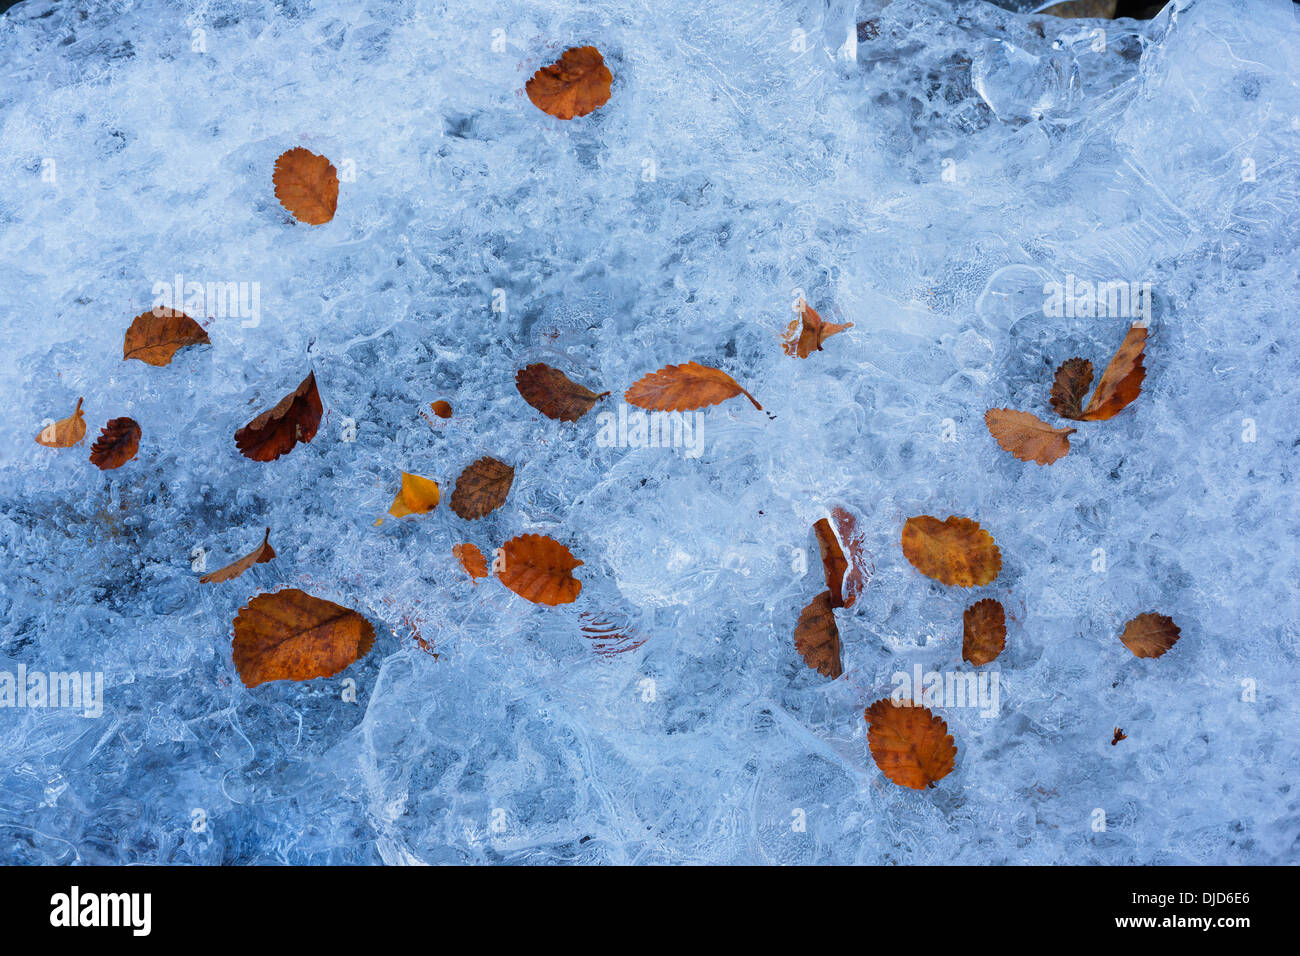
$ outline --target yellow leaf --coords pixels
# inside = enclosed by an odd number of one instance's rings
[[[402,517],[413,514],[424,514],[434,509],[440,501],[440,492],[439,485],[431,479],[408,473],[402,471],[402,484],[401,489],[390,507],[389,512],[394,517]]]

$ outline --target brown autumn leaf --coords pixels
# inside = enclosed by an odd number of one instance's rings
[[[401,488],[390,506],[389,514],[399,518],[414,514],[424,514],[435,509],[440,500],[440,488],[435,480],[402,471]]]
[[[839,632],[833,613],[833,594],[829,590],[819,593],[801,613],[794,632],[795,646],[807,666],[832,679],[838,678],[843,673]]]
[[[480,549],[472,543],[453,545],[452,551],[454,555],[469,575],[476,587],[477,579],[488,577],[488,570],[486,558]]]
[[[864,536],[857,531],[857,522],[855,517],[845,509],[834,506],[831,510],[832,524],[841,543],[848,562],[848,571],[843,580],[842,591],[843,607],[852,608],[857,598],[864,590],[874,569],[865,548]]]
[[[600,617],[590,612],[582,612],[581,617],[584,622],[581,626],[581,631],[585,637],[592,641],[593,650],[601,656],[610,657],[635,650],[644,644],[648,638],[636,634],[629,626],[630,623],[625,613],[615,611],[603,613]]]
[[[741,394],[749,399],[756,409],[763,410],[757,400],[725,372],[693,362],[682,365],[669,365],[638,380],[624,393],[627,403],[646,409],[661,411],[686,411],[714,405]]]
[[[105,425],[92,447],[89,460],[102,470],[111,470],[122,466],[137,455],[142,432],[139,424],[129,417],[120,417],[111,420]]]
[[[1108,19],[1114,19],[1118,6],[1118,0],[1064,0],[1040,11],[1040,15],[1048,15],[1060,18],[1075,19],[1089,18]]]
[[[448,419],[452,417],[453,412],[450,403],[445,400],[438,400],[430,403],[430,408],[439,418]]]
[[[267,526],[263,542],[257,546],[254,550],[228,565],[199,578],[199,583],[218,583],[233,579],[238,577],[255,564],[268,562],[276,558],[276,553],[269,543],[269,528]]]
[[[125,333],[123,351],[124,360],[136,359],[156,367],[169,365],[178,349],[197,344],[210,344],[209,336],[197,322],[183,312],[164,309],[160,313],[153,310],[145,312],[135,318]]]
[[[457,479],[450,502],[452,510],[461,518],[472,520],[480,518],[499,507],[505,502],[514,478],[514,468],[492,457],[483,457],[468,465]]]
[[[1033,461],[1041,466],[1051,464],[1065,456],[1070,449],[1069,436],[1077,431],[1073,428],[1055,428],[1031,413],[1002,408],[987,410],[985,417],[986,425],[1000,447],[1022,461]]]
[[[541,110],[561,120],[569,120],[589,114],[609,100],[612,81],[612,75],[598,50],[593,45],[567,49],[556,62],[538,70],[526,85],[526,92],[531,102]]]
[[[244,456],[257,461],[272,461],[289,452],[299,442],[310,442],[316,434],[323,412],[323,406],[312,371],[293,393],[286,396],[273,408],[263,413],[235,433],[235,443]]]
[[[83,399],[79,398],[73,414],[67,418],[56,421],[42,429],[34,439],[37,443],[47,447],[62,448],[71,447],[84,439],[86,427],[82,410]]]
[[[367,654],[373,645],[374,627],[358,612],[296,589],[286,589],[253,597],[234,619],[233,660],[243,683],[250,688],[269,681],[286,680],[302,681],[332,676]]]
[[[957,749],[944,721],[923,706],[896,705],[890,698],[882,698],[867,708],[864,716],[869,725],[868,744],[874,760],[884,775],[897,785],[919,790],[929,787],[950,773],[954,768]]]
[[[1056,371],[1049,402],[1061,417],[1080,421],[1083,415],[1082,402],[1093,380],[1093,367],[1091,361],[1080,357],[1074,357],[1063,363]]]
[[[1138,397],[1146,374],[1143,362],[1148,330],[1140,325],[1132,325],[1115,355],[1105,370],[1082,416],[1083,421],[1109,420]]]
[[[573,602],[581,591],[582,583],[571,574],[572,570],[583,564],[562,544],[549,537],[535,534],[524,534],[507,541],[503,547],[503,566],[498,573],[503,584],[519,596],[534,603],[554,606]]]
[[[299,221],[315,225],[327,223],[334,217],[338,204],[339,182],[336,169],[327,158],[298,146],[283,153],[276,160],[273,176],[276,196],[285,208]]]
[[[815,351],[820,351],[827,338],[853,327],[853,323],[840,324],[825,322],[818,313],[805,303],[800,317],[792,321],[786,331],[783,347],[785,354],[805,359]]]
[[[992,583],[1002,568],[1000,551],[991,535],[982,529],[976,520],[950,515],[943,523],[930,515],[908,518],[902,532],[902,546],[905,556],[918,571],[945,584],[963,587],[980,586]]]
[[[844,607],[843,580],[848,567],[848,563],[834,531],[828,519],[823,518],[814,523],[813,529],[818,543],[826,584],[830,595],[831,607]]]
[[[978,667],[991,662],[997,658],[1005,648],[1006,628],[1004,608],[997,600],[987,598],[974,603],[963,612],[963,634],[962,659]]]
[[[1127,739],[1127,735],[1119,727],[1115,727],[1113,733],[1113,738],[1110,745],[1115,746],[1121,741]]]
[[[571,380],[561,371],[543,363],[534,363],[518,371],[516,377],[517,389],[526,402],[549,418],[567,421],[576,421],[588,412],[598,400],[610,394],[607,390],[598,394]]]
[[[1148,612],[1134,618],[1127,623],[1120,637],[1121,641],[1137,658],[1156,658],[1162,656],[1179,640],[1180,630],[1170,617]]]

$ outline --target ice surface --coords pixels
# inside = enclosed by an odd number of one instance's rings
[[[60,5],[29,0],[0,17],[0,389],[0,668],[103,671],[103,717],[50,709],[0,710],[0,849],[6,862],[1294,862],[1300,831],[1297,714],[1297,344],[1300,25],[1284,0],[1176,0],[1155,21],[1071,21],[935,0],[736,3],[384,2],[345,0]],[[1115,420],[1080,429],[1069,457],[1046,469],[1004,455],[983,429],[984,410],[1004,405],[1043,413],[1054,364],[1077,354],[1105,363],[1129,320],[1044,316],[1042,286],[1069,276],[1152,283],[1155,311],[1143,396]],[[862,712],[904,670],[960,670],[961,609],[982,595],[1000,598],[1011,618],[997,717],[940,707],[960,750],[955,773],[922,794],[888,784],[868,756]],[[542,360],[616,396],[646,371],[692,358],[734,373],[776,418],[735,400],[704,414],[704,454],[599,446],[594,414],[573,425],[544,420],[518,399],[513,371]],[[336,679],[243,689],[231,663],[231,619],[252,594],[285,584],[361,609],[378,625],[375,651]],[[810,525],[836,503],[857,513],[877,574],[842,624],[845,676],[831,683],[804,667],[791,646],[797,612],[822,586]],[[123,330],[176,273],[198,281],[258,283],[261,322],[212,317],[212,348],[185,350],[165,369],[120,360]],[[533,608],[490,580],[471,587],[450,553],[458,540],[490,546],[526,529],[557,536],[582,560],[583,598],[569,608]],[[1003,574],[978,594],[943,587],[912,570],[897,545],[905,517],[975,516],[1002,546]],[[376,527],[405,468],[446,482],[485,453],[518,466],[507,507],[472,526],[446,511]],[[600,47],[616,78],[608,106],[568,125],[541,115],[521,93],[528,76],[567,45]],[[299,383],[314,367],[329,416],[315,441],[268,465],[239,457],[232,432]],[[329,226],[290,224],[270,188],[274,157],[300,144],[356,171]],[[43,420],[66,415],[83,394],[92,439],[107,418],[130,414],[145,430],[140,459],[109,473],[31,442]],[[805,362],[782,356],[778,339],[799,289],[826,318],[855,325]],[[1138,662],[1116,640],[1124,620],[1149,609],[1173,615],[1184,636],[1164,659]],[[279,557],[226,584],[198,586],[191,555],[204,548],[211,568],[254,547],[268,524]],[[644,645],[601,656],[583,625],[613,621]],[[457,415],[432,429],[418,411],[444,397]]]

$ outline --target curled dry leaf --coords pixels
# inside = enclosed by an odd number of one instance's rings
[[[498,573],[503,584],[513,592],[531,602],[553,606],[574,602],[581,590],[582,584],[570,572],[584,563],[574,557],[564,545],[546,536],[526,533],[507,541],[503,547],[503,566]]]
[[[299,221],[313,225],[327,223],[334,217],[338,203],[339,183],[336,169],[325,156],[314,154],[303,147],[287,150],[276,159],[273,176],[276,196],[285,208]]]
[[[1022,461],[1033,461],[1040,465],[1050,465],[1067,454],[1070,449],[1069,436],[1077,431],[1073,428],[1055,428],[1031,413],[1003,408],[987,410],[985,417],[986,425],[1000,447]]]
[[[927,515],[907,519],[902,532],[902,546],[905,556],[918,571],[947,585],[966,587],[987,585],[996,578],[1001,568],[1000,552],[993,538],[974,521],[965,517],[949,516],[944,522]]]
[[[1006,627],[1004,607],[997,601],[992,599],[983,599],[968,607],[963,614],[963,634],[962,659],[978,667],[991,662],[997,658],[1005,648]]]
[[[1066,361],[1057,369],[1050,395],[1050,403],[1061,417],[1080,421],[1083,415],[1082,402],[1093,380],[1093,367],[1089,360],[1077,356]]]
[[[1113,733],[1113,738],[1110,745],[1115,746],[1122,740],[1127,739],[1127,735],[1119,727],[1115,727]]]
[[[853,323],[837,324],[823,321],[818,313],[805,303],[800,317],[792,321],[786,331],[783,347],[785,354],[807,359],[814,351],[820,351],[827,338],[853,327]]]
[[[720,370],[691,362],[683,365],[669,365],[640,379],[626,391],[625,398],[628,403],[645,409],[661,411],[687,411],[717,404],[738,395],[744,395],[760,411],[763,407],[730,376]]]
[[[450,502],[452,510],[461,518],[472,520],[480,518],[499,507],[505,502],[513,480],[514,468],[492,457],[484,457],[467,466],[457,479]]]
[[[86,427],[82,410],[83,399],[79,398],[71,416],[57,421],[43,428],[34,439],[37,443],[47,447],[63,448],[70,447],[80,442],[85,437]]]
[[[1180,630],[1170,617],[1148,612],[1138,616],[1127,623],[1120,637],[1125,646],[1138,658],[1157,658],[1167,652],[1180,638]]]
[[[898,785],[919,790],[930,786],[950,773],[955,765],[956,747],[944,721],[925,707],[896,705],[888,698],[882,698],[867,708],[864,716],[869,725],[868,744],[874,760],[886,777]]]
[[[807,665],[825,676],[835,679],[842,675],[841,649],[839,633],[833,612],[834,605],[831,591],[824,591],[816,596],[801,613],[796,626],[794,638],[796,648]]]
[[[255,549],[232,563],[213,572],[204,575],[199,579],[200,583],[218,583],[233,579],[238,577],[255,564],[269,562],[275,558],[276,554],[273,548],[269,543],[269,526],[266,530],[263,542]]]
[[[430,403],[430,407],[434,414],[443,419],[450,419],[453,413],[451,404],[445,400],[438,400]]]
[[[121,417],[110,420],[105,426],[91,448],[90,461],[102,470],[109,470],[119,468],[137,455],[142,432],[139,424],[129,417]]]
[[[284,680],[304,681],[336,674],[369,652],[374,640],[374,627],[358,612],[294,588],[256,596],[239,612],[234,621],[233,660],[243,683],[250,688],[269,681]]]
[[[244,456],[257,461],[272,461],[287,453],[299,442],[310,442],[316,433],[323,413],[323,408],[313,371],[295,391],[284,398],[273,408],[263,413],[235,433],[235,443]]]
[[[612,81],[612,75],[598,50],[592,45],[567,49],[556,62],[537,71],[526,85],[526,92],[531,102],[541,110],[559,119],[568,120],[589,114],[609,100]]]
[[[488,570],[486,558],[480,549],[472,543],[453,545],[453,553],[464,569],[470,576],[476,587],[477,580],[488,576]]]
[[[856,518],[849,511],[835,506],[831,511],[831,522],[848,562],[848,570],[843,580],[842,589],[843,607],[852,608],[858,596],[864,591],[874,569],[865,547],[864,536],[858,531]]]
[[[1051,404],[1062,417],[1085,421],[1108,420],[1136,399],[1140,393],[1145,376],[1144,352],[1149,330],[1139,325],[1132,325],[1115,355],[1105,370],[1086,407],[1080,409],[1082,398],[1092,380],[1091,362],[1075,357],[1062,364],[1057,370],[1051,394]]]
[[[435,509],[440,500],[440,488],[436,481],[402,471],[401,488],[390,506],[389,514],[399,518],[414,514],[424,514]]]
[[[835,533],[828,519],[823,518],[814,523],[813,529],[819,546],[826,584],[830,595],[831,607],[846,607],[843,592],[843,583],[848,564]]]
[[[598,394],[571,380],[561,371],[545,364],[536,363],[519,370],[516,376],[517,389],[526,402],[549,418],[567,421],[576,421],[588,412],[598,400],[609,395],[608,391]]]
[[[178,349],[197,344],[210,344],[209,336],[197,322],[183,312],[165,309],[144,312],[133,320],[124,337],[123,356],[124,360],[136,359],[156,367],[169,365]]]
[[[615,611],[604,613],[598,616],[590,612],[583,612],[581,617],[584,622],[581,626],[582,634],[593,642],[593,650],[601,656],[610,657],[635,650],[646,642],[646,638],[638,636],[629,629],[630,622],[626,614]]]

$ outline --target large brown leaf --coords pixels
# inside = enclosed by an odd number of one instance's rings
[[[825,676],[835,679],[842,675],[841,648],[839,633],[833,612],[834,605],[831,591],[824,591],[817,595],[801,613],[796,626],[794,640],[796,648],[807,665]]]
[[[233,659],[243,683],[250,688],[269,681],[284,680],[302,681],[332,676],[367,654],[373,645],[374,627],[358,612],[293,588],[256,596],[240,611],[234,621]]]
[[[987,585],[996,578],[1001,568],[1001,554],[993,538],[974,520],[950,515],[943,523],[929,515],[908,518],[902,532],[902,547],[906,557],[920,572],[945,584],[966,587]]]
[[[628,403],[645,409],[663,411],[686,411],[713,405],[742,394],[758,409],[762,411],[762,406],[730,376],[720,370],[691,362],[683,365],[669,365],[640,379],[626,391],[625,398]]]
[[[1171,618],[1151,612],[1147,612],[1134,618],[1127,623],[1120,637],[1121,641],[1137,658],[1154,658],[1162,656],[1177,642],[1180,636],[1180,630]]]
[[[323,412],[323,406],[312,371],[295,391],[284,398],[273,408],[263,413],[235,433],[235,442],[240,451],[248,458],[259,461],[272,461],[287,453],[299,442],[310,442],[316,434]]]
[[[1119,349],[1104,372],[1082,416],[1083,420],[1108,420],[1136,399],[1140,393],[1145,374],[1143,362],[1148,330],[1142,326],[1132,325]]]
[[[1082,402],[1093,380],[1093,367],[1091,361],[1080,357],[1074,357],[1063,363],[1056,371],[1049,402],[1061,417],[1080,421],[1083,417]]]
[[[598,400],[608,395],[608,391],[598,394],[568,378],[562,371],[541,363],[533,363],[518,371],[516,378],[517,389],[525,401],[551,419],[576,421],[588,412]]]
[[[968,607],[963,614],[963,636],[962,659],[976,666],[987,664],[996,659],[1005,648],[1006,627],[1004,607],[995,599],[983,599]]]
[[[534,534],[524,534],[507,541],[503,547],[503,566],[498,573],[503,584],[516,594],[534,603],[554,606],[573,602],[581,591],[582,583],[570,573],[584,562],[575,558],[564,545],[546,536]]]
[[[309,224],[325,224],[333,218],[337,209],[339,182],[336,169],[327,158],[298,146],[283,153],[276,160],[273,176],[275,194],[282,204],[297,220]]]
[[[89,460],[103,471],[119,468],[137,455],[142,431],[140,425],[129,417],[121,417],[109,420],[92,446]]]
[[[483,457],[468,465],[457,479],[450,502],[452,510],[463,519],[473,520],[480,518],[499,507],[505,502],[514,478],[514,468],[492,457]]]
[[[267,526],[263,542],[252,551],[228,565],[200,577],[200,583],[218,583],[233,579],[238,577],[255,564],[269,562],[275,558],[276,554],[273,548],[269,543],[269,528]]]
[[[56,421],[42,429],[34,439],[37,443],[47,447],[62,448],[71,447],[84,439],[86,427],[82,410],[83,399],[79,398],[72,415],[67,418]]]
[[[123,360],[136,359],[157,367],[169,365],[178,349],[197,344],[210,344],[209,336],[197,322],[183,312],[164,309],[160,313],[151,310],[143,313],[134,319],[124,335]]]
[[[954,767],[956,752],[952,736],[948,734],[946,723],[927,708],[918,706],[896,705],[888,697],[875,702],[865,712],[865,718],[869,725],[868,744],[874,760],[885,776],[898,785],[919,790],[930,786],[950,773]]]
[[[609,100],[612,81],[612,75],[598,50],[592,45],[567,49],[558,61],[537,71],[526,85],[526,92],[532,103],[543,111],[559,119],[568,120],[589,114]]]
[[[985,417],[986,425],[1000,447],[1022,461],[1033,461],[1040,465],[1047,465],[1055,462],[1068,453],[1070,445],[1068,436],[1077,432],[1074,428],[1055,428],[1031,413],[1003,408],[987,410]]]
[[[787,329],[783,347],[785,354],[805,359],[815,351],[820,351],[827,338],[853,327],[853,323],[840,324],[825,322],[818,313],[805,303],[800,317],[792,321]]]

